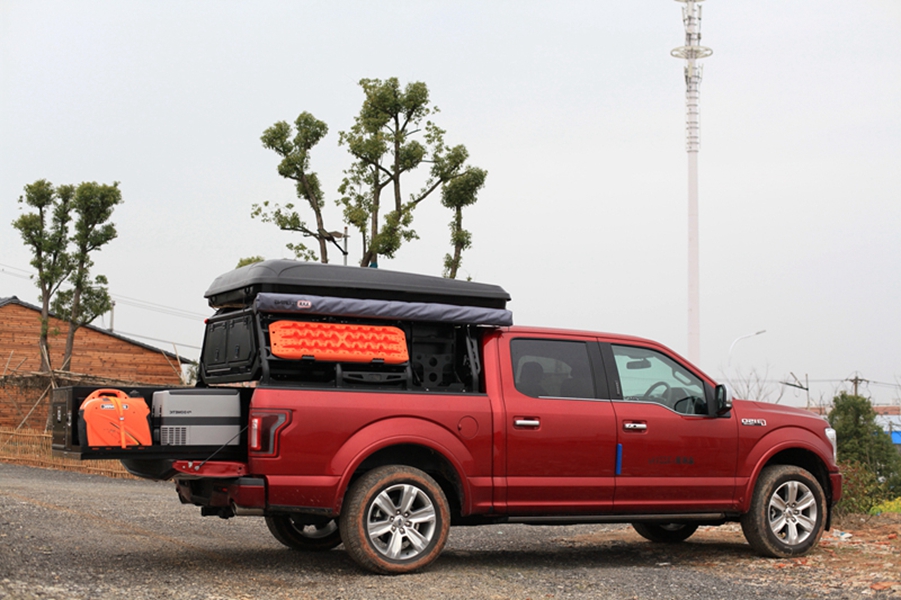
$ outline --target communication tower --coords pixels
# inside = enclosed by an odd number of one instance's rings
[[[675,0],[686,5],[682,9],[685,32],[685,44],[670,51],[672,56],[686,61],[684,72],[686,87],[686,148],[688,159],[688,358],[697,365],[700,359],[699,271],[698,200],[698,155],[700,143],[699,134],[699,89],[704,67],[695,61],[711,56],[713,50],[700,45],[701,0]]]

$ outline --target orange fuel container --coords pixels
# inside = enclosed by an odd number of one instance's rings
[[[398,327],[292,321],[277,321],[269,325],[271,353],[279,358],[296,360],[307,358],[323,361],[367,363],[379,360],[387,364],[401,364],[409,361],[405,335]]]
[[[114,389],[98,389],[91,393],[82,404],[79,413],[86,426],[87,445],[91,447],[111,447],[148,446],[153,445],[148,418],[150,411],[144,399],[140,397],[130,397],[124,392]]]

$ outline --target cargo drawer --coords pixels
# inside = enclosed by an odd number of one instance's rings
[[[55,389],[51,395],[52,455],[83,460],[94,459],[114,459],[165,460],[196,459],[246,460],[246,424],[252,388],[192,388],[146,387],[118,388],[137,402],[144,402],[149,410],[149,425],[152,441],[151,445],[109,446],[93,446],[88,443],[84,413],[82,406],[88,396],[100,387],[79,386]]]

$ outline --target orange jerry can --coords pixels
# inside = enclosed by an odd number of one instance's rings
[[[153,445],[148,418],[150,411],[144,399],[140,397],[130,397],[124,392],[114,389],[98,389],[91,393],[82,404],[79,413],[85,424],[88,447],[109,447],[148,446]]]
[[[280,358],[297,360],[307,358],[323,361],[366,363],[374,361],[382,361],[386,364],[401,364],[409,361],[404,331],[396,327],[295,321],[278,321],[269,324],[270,342],[272,354]]]

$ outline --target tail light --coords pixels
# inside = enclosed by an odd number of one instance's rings
[[[250,419],[250,423],[248,439],[249,447],[250,451],[259,451],[262,447],[262,438],[261,434],[262,422],[262,417],[258,416],[255,416]]]
[[[278,455],[278,443],[279,433],[290,421],[290,413],[281,411],[255,411],[250,412],[248,440],[249,451],[263,455]]]

